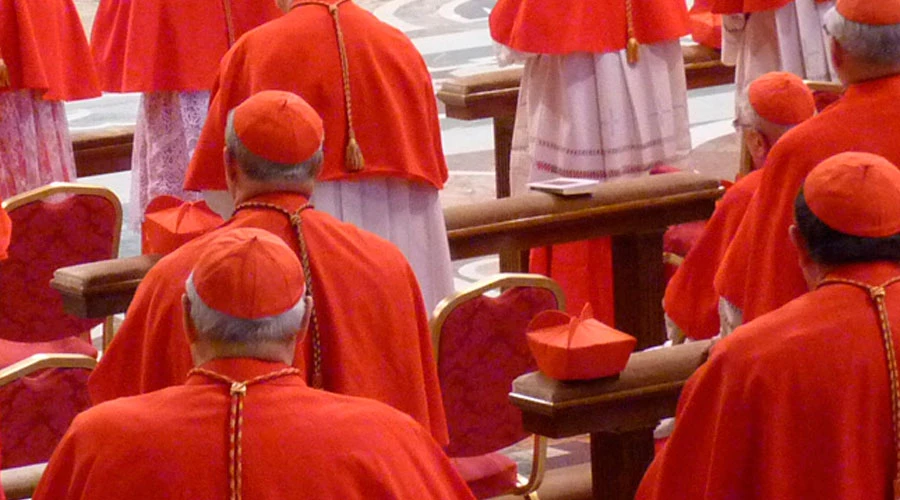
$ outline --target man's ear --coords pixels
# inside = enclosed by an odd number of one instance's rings
[[[765,160],[770,149],[770,145],[768,139],[764,136],[762,132],[754,128],[750,128],[745,131],[743,139],[749,153],[753,161],[754,170],[764,167]]]
[[[194,324],[191,318],[191,303],[186,294],[182,294],[182,300],[183,314],[182,316],[185,333],[188,339],[189,343],[194,343],[197,339],[198,335]]]
[[[304,308],[304,316],[301,322],[300,328],[297,334],[297,343],[302,342],[307,334],[312,314],[313,306],[313,298],[309,295],[305,295],[303,299],[305,307]]]

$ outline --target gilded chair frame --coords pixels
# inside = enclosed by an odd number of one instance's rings
[[[103,186],[77,183],[59,182],[54,182],[44,186],[12,196],[2,202],[2,208],[9,212],[29,204],[41,201],[55,195],[70,195],[97,196],[105,199],[113,206],[115,217],[115,222],[110,259],[118,259],[123,217],[123,212],[121,202],[113,191]],[[104,351],[114,335],[113,316],[108,316],[103,323],[103,342],[102,346]]]
[[[517,287],[533,287],[547,289],[552,293],[557,302],[557,309],[564,310],[566,305],[565,295],[560,285],[550,278],[542,275],[525,273],[499,273],[476,282],[466,289],[457,292],[443,299],[435,306],[430,324],[435,361],[437,363],[439,359],[439,349],[441,333],[444,324],[449,316],[457,306],[473,298],[495,289],[504,290]],[[516,487],[505,494],[519,495],[536,500],[538,497],[536,491],[542,483],[546,469],[547,443],[547,437],[533,434],[534,442],[532,453],[532,469],[528,478],[519,474]]]

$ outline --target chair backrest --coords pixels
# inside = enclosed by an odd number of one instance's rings
[[[117,257],[122,220],[121,204],[113,192],[103,187],[64,183],[53,183],[4,200],[3,205],[12,220],[13,230],[7,258],[0,267],[0,338],[27,342],[52,340],[80,334],[99,324],[103,319],[85,320],[64,313],[60,294],[48,286],[54,271],[61,267]]]
[[[70,348],[78,354],[35,354],[0,369],[0,440],[3,450],[3,468],[14,467],[47,461],[75,416],[90,406],[86,383],[90,372],[96,365],[96,350],[75,339],[71,339]],[[7,355],[11,351],[34,351],[33,344],[0,340],[0,346]]]
[[[435,308],[431,326],[439,376],[450,436],[447,452],[451,457],[474,456],[496,451],[519,441],[530,435],[522,427],[521,412],[510,404],[508,395],[514,378],[537,369],[528,347],[525,334],[529,321],[541,311],[566,308],[562,290],[556,282],[544,276],[527,274],[501,274],[476,283],[470,288],[445,299]],[[485,291],[504,290],[496,299],[485,295]]]

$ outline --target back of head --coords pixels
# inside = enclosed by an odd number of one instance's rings
[[[900,175],[900,170],[883,157],[869,153],[847,152],[830,157],[819,164],[809,173],[795,201],[795,221],[811,258],[821,264],[832,265],[883,260],[900,261]]]
[[[861,80],[894,74],[900,71],[900,0],[837,0],[835,7],[825,15],[825,29],[845,53],[873,73],[871,77],[851,78],[848,83],[856,83],[852,80]],[[840,75],[842,68],[836,67]]]
[[[264,230],[252,228],[239,228],[223,232],[208,243],[194,267],[186,285],[186,294],[190,304],[190,316],[198,339],[220,343],[251,344],[270,341],[281,342],[292,340],[302,327],[305,311],[303,298],[305,290],[304,272],[296,254],[279,238]]]
[[[753,160],[754,168],[762,168],[769,151],[782,135],[795,126],[812,117],[816,111],[815,101],[811,90],[798,76],[787,72],[769,72],[752,81],[744,94],[744,100],[741,104],[741,113],[744,129],[743,141]]]
[[[309,183],[314,180],[320,169],[323,159],[322,146],[324,138],[323,123],[317,112],[299,96],[290,92],[267,90],[253,95],[229,112],[225,130],[226,149],[250,179],[263,182]]]

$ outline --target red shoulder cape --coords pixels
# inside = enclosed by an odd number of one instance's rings
[[[440,189],[447,178],[447,169],[442,149],[436,102],[429,73],[422,57],[404,34],[382,22],[360,7],[348,2],[341,5],[339,12],[347,53],[354,130],[365,159],[365,170],[350,174],[345,167],[345,150],[347,142],[347,123],[340,61],[332,19],[325,7],[317,5],[297,6],[282,18],[261,27],[240,40],[223,59],[211,99],[209,114],[188,169],[184,186],[189,190],[225,189],[223,157],[224,133],[227,112],[255,92],[270,89],[290,91],[302,96],[323,118],[325,130],[325,162],[317,180],[357,179],[367,177],[397,177],[428,184]]]
[[[689,378],[679,398],[674,432],[646,472],[635,500],[683,500],[706,499],[752,500],[773,499],[890,499],[896,463],[892,431],[890,383],[878,318],[867,292],[844,285],[829,285],[806,294],[783,307],[737,329],[713,348],[710,359]],[[849,266],[836,272],[836,276],[878,285],[899,274],[898,264],[882,262]],[[900,328],[900,284],[887,288],[886,300],[896,347]]]
[[[72,0],[43,0],[39,2],[24,0],[0,0],[0,52],[10,71],[11,86],[0,90],[10,89],[14,90],[29,89],[44,91],[42,97],[47,100],[76,100],[100,96],[100,89],[84,30]]]
[[[625,0],[499,0],[490,15],[490,31],[494,40],[513,49],[525,52],[547,54],[565,54],[575,52],[605,53],[625,49],[627,38]],[[686,3],[682,0],[633,0],[633,9],[636,37],[641,44],[650,44],[678,39],[689,32],[689,24]]]
[[[309,249],[315,304],[322,343],[325,390],[381,401],[409,415],[430,431],[436,440],[445,445],[448,436],[426,312],[416,278],[402,254],[389,242],[318,211],[308,209],[303,216],[304,235]],[[181,247],[156,264],[140,285],[123,323],[89,380],[89,389],[93,403],[147,392],[183,383],[192,361],[182,322],[181,295],[200,248],[219,233],[220,229],[197,238]],[[270,210],[251,209],[238,212],[223,228],[250,227],[265,229],[280,237],[299,254],[297,238],[286,216]],[[258,197],[252,200],[276,204],[292,212],[306,201],[302,196],[278,193]],[[308,339],[299,344],[295,361],[301,370],[310,365],[311,351]]]
[[[883,156],[896,165],[900,165],[900,141],[894,139],[900,135],[900,116],[893,112],[900,97],[900,75],[851,85],[843,97],[816,116],[793,129],[779,139],[769,154],[758,189],[716,275],[715,286],[718,293],[743,310],[743,319],[745,323],[788,302],[806,291],[807,286],[799,266],[796,250],[789,239],[788,228],[793,222],[793,202],[807,173],[823,160],[840,152],[853,151],[869,152]]]
[[[744,215],[761,178],[762,170],[758,170],[751,173],[733,185],[719,202],[714,213],[706,225],[703,232],[667,286],[664,298],[664,308],[667,314],[689,338],[697,340],[709,338],[719,333],[718,296],[714,288],[714,280],[717,269]]]
[[[209,90],[213,83],[218,62],[229,48],[224,2],[230,2],[235,40],[246,31],[282,15],[272,0],[101,0],[93,26],[91,42],[103,89],[112,92],[141,92]]]
[[[712,48],[721,49],[722,35],[722,26],[721,15],[712,13],[711,4],[712,0],[696,0],[689,12],[691,37],[696,43]]]

